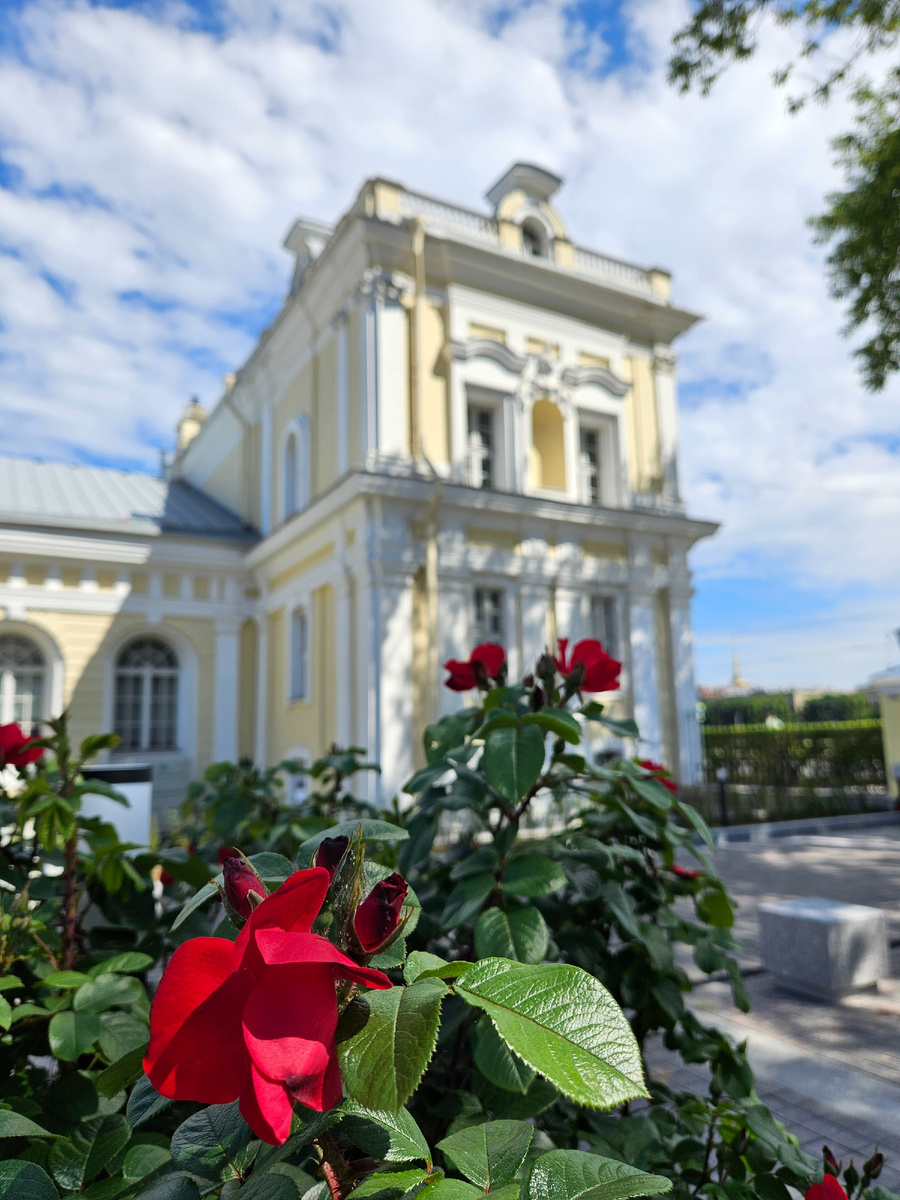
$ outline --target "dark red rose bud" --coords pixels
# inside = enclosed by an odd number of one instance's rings
[[[227,857],[223,863],[224,885],[225,895],[233,908],[243,918],[249,918],[255,906],[267,896],[266,890],[262,882],[249,866],[241,860],[233,857]],[[259,899],[252,899],[255,895]]]
[[[884,1163],[884,1155],[880,1152],[876,1151],[863,1165],[863,1169],[864,1175],[873,1180],[877,1178],[880,1174]]]
[[[401,910],[408,891],[408,884],[401,875],[394,873],[386,879],[376,884],[366,899],[359,905],[353,918],[353,931],[362,950],[367,954],[374,954],[385,945],[397,929],[400,920]]]
[[[693,880],[699,877],[700,871],[687,868],[674,863],[669,869],[672,874],[683,879]]]
[[[318,867],[322,867],[328,871],[330,879],[333,879],[336,870],[344,856],[349,845],[349,839],[346,835],[333,838],[326,838],[321,842],[317,852],[314,865]]]
[[[840,1165],[832,1151],[826,1144],[822,1147],[824,1162],[826,1167],[830,1168],[834,1175],[838,1174],[840,1170]]]

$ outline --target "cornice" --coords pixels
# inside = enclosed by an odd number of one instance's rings
[[[521,374],[528,362],[528,357],[517,353],[504,343],[492,338],[471,337],[464,340],[452,340],[449,344],[450,353],[453,359],[464,361],[479,357],[491,360],[512,373]]]
[[[631,384],[623,379],[610,369],[602,366],[576,366],[565,368],[562,373],[562,382],[568,386],[577,388],[585,385],[596,384],[615,396],[621,398],[630,390]]]

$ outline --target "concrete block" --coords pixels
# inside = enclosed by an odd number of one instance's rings
[[[773,973],[780,984],[791,991],[817,999],[834,1002],[851,993],[872,986],[889,975],[889,963],[886,918],[881,909],[814,898],[760,904],[758,909],[764,966]]]

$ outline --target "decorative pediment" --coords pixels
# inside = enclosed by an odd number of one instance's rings
[[[464,361],[479,357],[488,358],[512,373],[521,374],[528,361],[527,356],[517,354],[504,343],[492,338],[472,337],[463,340],[454,340],[449,344],[452,358]]]
[[[589,384],[594,384],[603,388],[615,396],[620,397],[624,396],[632,385],[620,377],[609,368],[597,365],[586,366],[566,367],[562,374],[563,383],[571,387],[578,387]]]

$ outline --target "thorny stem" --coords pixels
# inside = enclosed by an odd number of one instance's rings
[[[62,970],[71,970],[74,966],[76,951],[78,914],[77,909],[78,896],[77,883],[77,830],[66,843],[64,877],[65,885],[63,905],[62,948]]]
[[[708,1180],[709,1163],[713,1147],[715,1131],[715,1118],[716,1114],[714,1110],[710,1118],[709,1130],[705,1147],[703,1165],[700,1179],[693,1190],[692,1195],[697,1195],[701,1187],[705,1185]]]
[[[343,1200],[346,1178],[347,1164],[339,1148],[331,1136],[325,1133],[313,1142],[320,1155],[320,1169],[329,1189],[332,1200]]]

